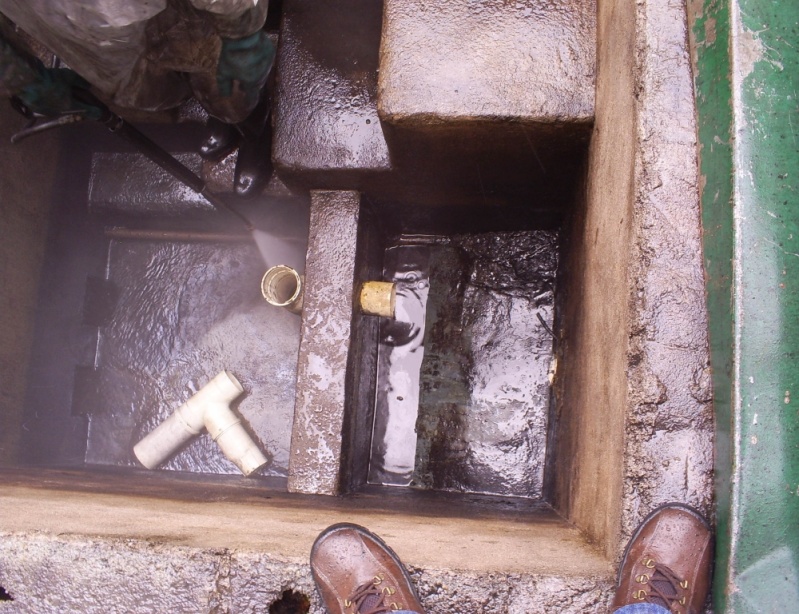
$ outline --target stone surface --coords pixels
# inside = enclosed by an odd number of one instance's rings
[[[347,501],[325,498],[312,508],[306,501],[285,494],[266,497],[253,488],[249,500],[225,501],[225,492],[204,486],[191,494],[177,483],[166,499],[149,496],[103,495],[15,486],[4,483],[0,496],[0,584],[14,601],[0,601],[0,613],[122,612],[264,612],[287,589],[310,596],[313,614],[325,612],[314,591],[307,560],[315,535],[332,523],[347,520],[369,527],[386,540],[408,566],[429,614],[486,612],[492,614],[567,612],[603,612],[609,599],[612,580],[609,564],[571,527],[549,511],[487,512],[485,507],[470,505],[466,517],[447,508],[424,502],[388,504],[374,498]]]
[[[196,612],[209,611],[209,603],[214,593],[219,557],[212,553],[129,539],[99,539],[87,537],[60,537],[49,535],[0,534],[0,556],[3,560],[0,581],[15,601],[0,603],[0,612],[38,612],[43,614],[69,612]]]
[[[412,575],[420,592],[424,606],[429,614],[449,614],[453,612],[490,614],[501,613],[550,614],[554,612],[568,614],[605,613],[612,590],[612,581],[595,577],[558,577],[529,574],[507,574],[499,573],[481,574],[457,572],[450,570],[420,570]]]
[[[711,518],[713,497],[713,414],[702,254],[694,95],[687,40],[686,8],[648,0],[638,5],[637,55],[644,64],[638,68],[637,147],[633,214],[635,226],[629,295],[632,307],[628,355],[628,403],[624,478],[625,504],[622,514],[622,545],[650,509],[673,500],[692,505]]]
[[[509,3],[486,0],[450,0],[446,3],[432,4],[423,0],[385,0],[378,99],[381,119],[392,124],[467,124],[476,120],[512,120],[526,123],[591,122],[594,114],[594,83],[596,32],[595,17],[596,9],[594,0],[526,0]]]
[[[558,376],[559,420],[555,506],[602,545],[609,559],[617,556],[641,519],[656,506],[672,500],[687,503],[710,515],[712,498],[712,413],[708,366],[707,325],[702,272],[693,95],[686,39],[685,8],[643,1],[633,7],[611,3],[600,6],[598,36],[600,42],[596,126],[591,148],[586,199],[573,223],[563,285],[565,289]]]
[[[390,164],[388,151],[377,114],[376,100],[378,51],[381,19],[381,3],[370,0],[284,0],[283,20],[277,66],[279,77],[276,95],[273,157],[279,172],[283,178],[296,178],[298,174],[316,181],[316,187],[333,187],[330,182],[349,182],[349,187],[356,187],[357,178],[365,172],[388,170]]]
[[[167,545],[132,539],[117,540],[0,533],[0,581],[14,601],[0,601],[0,614],[83,612],[87,614],[173,612],[265,614],[285,590],[295,591],[310,598],[310,614],[324,614],[326,610],[316,593],[308,564],[305,560],[246,551],[212,550]],[[570,614],[601,613],[607,607],[612,581],[606,576],[559,577],[522,573],[483,573],[411,566],[410,571],[427,614],[448,614],[452,612],[496,614],[548,614],[554,611]]]
[[[361,195],[356,192],[314,191],[312,195],[309,239],[306,259],[304,301],[297,375],[297,393],[289,465],[289,491],[323,494],[337,494],[340,487],[347,370],[354,306],[357,238]]]

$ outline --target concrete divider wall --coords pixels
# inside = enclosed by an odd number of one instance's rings
[[[609,1],[598,4],[598,33],[597,114],[591,147],[585,196],[572,223],[565,270],[561,354],[557,388],[559,419],[554,505],[599,544],[610,559],[616,558],[636,525],[650,510],[667,501],[684,501],[710,515],[712,496],[712,415],[700,235],[694,111],[684,8],[651,1],[632,3]]]

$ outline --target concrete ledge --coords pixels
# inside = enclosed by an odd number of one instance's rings
[[[684,6],[646,0],[633,4],[614,1],[599,4],[598,25],[597,116],[589,154],[585,196],[567,230],[570,246],[560,287],[564,304],[556,386],[559,407],[557,466],[552,505],[601,545],[608,559],[618,558],[637,525],[652,509],[671,501],[686,502],[712,517],[712,412],[708,365],[707,314],[704,303],[695,131]]]
[[[342,443],[345,415],[347,367],[351,343],[360,194],[353,191],[312,191],[311,196],[311,215],[305,274],[304,301],[297,373],[297,391],[291,442],[288,487],[293,492],[335,495],[340,491]]]
[[[512,3],[453,0],[443,3],[430,3],[424,0],[385,0],[378,89],[378,110],[382,120],[394,124],[468,123],[475,120],[513,120],[528,123],[579,122],[590,123],[594,113],[594,78],[596,29],[594,0],[562,0],[555,2],[532,0]]]
[[[275,100],[275,124],[273,158],[281,176],[289,181],[305,181],[316,187],[355,187],[361,175],[390,170],[389,154],[377,114],[377,66],[381,16],[380,3],[372,0],[286,0],[283,4],[283,20],[277,60],[278,79]]]
[[[365,525],[383,537],[409,566],[429,612],[604,612],[613,582],[609,564],[578,532],[547,509],[490,512],[474,504],[447,508],[433,501],[387,501],[385,497],[360,497],[346,500],[323,497],[302,497],[249,488],[245,500],[225,501],[226,492],[242,499],[241,489],[196,486],[184,490],[173,479],[170,496],[192,496],[181,500],[125,494],[107,494],[17,485],[6,477],[0,496],[0,583],[16,600],[0,604],[0,612],[201,611],[267,612],[269,603],[289,588],[311,596],[313,613],[324,612],[314,592],[307,559],[314,539],[320,531],[334,522],[349,521]]]
[[[355,522],[370,528],[387,540],[407,564],[424,568],[512,573],[609,576],[611,572],[608,562],[583,539],[578,531],[549,511],[487,519],[484,515],[467,519],[436,505],[436,514],[412,514],[401,504],[393,511],[356,498],[327,505],[324,500],[286,497],[276,494],[263,499],[237,502],[172,500],[131,495],[91,493],[10,486],[0,496],[0,514],[3,518],[2,531],[6,533],[40,532],[61,536],[82,536],[94,539],[131,539],[212,550],[222,548],[253,552],[267,552],[273,556],[306,562],[313,540],[326,527],[337,522]]]

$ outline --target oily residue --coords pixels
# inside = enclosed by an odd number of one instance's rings
[[[420,372],[415,434],[405,435],[407,449],[416,439],[416,457],[410,484],[420,488],[496,494],[539,498],[542,490],[550,393],[547,375],[553,351],[552,324],[558,236],[556,232],[538,231],[457,236],[426,246],[429,281]],[[371,481],[383,483],[404,483],[381,479],[374,470],[383,460],[375,451],[385,440],[399,403],[387,404],[384,399],[406,398],[407,391],[397,392],[397,380],[407,386],[415,379],[408,368],[404,381],[381,364],[379,371]],[[383,345],[388,340],[383,327]]]
[[[429,287],[428,264],[431,250],[426,246],[409,245],[390,248],[386,254],[385,278],[396,283],[396,317],[392,320],[384,317],[380,324],[380,340],[378,348],[378,362],[375,421],[369,476],[370,483],[406,486],[410,484],[415,464],[417,442],[416,429],[419,407],[420,372],[424,356],[425,320]]]

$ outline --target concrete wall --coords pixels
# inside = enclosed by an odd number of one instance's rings
[[[10,144],[10,136],[25,125],[26,120],[12,110],[8,104],[0,104],[0,238],[0,343],[0,371],[2,378],[0,389],[0,465],[14,462],[18,448],[18,439],[22,429],[22,409],[26,386],[27,367],[31,344],[40,270],[42,263],[48,227],[47,223],[52,197],[52,183],[58,156],[58,136],[52,133],[40,135],[15,145]]]
[[[557,386],[558,420],[557,463],[554,498],[556,506],[596,541],[604,543],[615,538],[619,521],[621,496],[620,469],[623,457],[624,427],[624,410],[627,400],[625,364],[628,326],[627,290],[632,224],[633,181],[635,160],[634,47],[635,25],[634,14],[622,3],[600,2],[598,20],[598,61],[596,115],[589,160],[588,178],[584,196],[568,234],[561,301],[564,305]],[[614,544],[606,547],[606,552],[614,552]]]
[[[629,3],[605,0],[598,5],[598,61],[596,115],[584,200],[573,222],[569,241],[557,390],[559,418],[554,504],[614,559],[637,524],[655,506],[670,501],[686,502],[709,514],[712,495],[712,416],[701,254],[694,112],[684,7],[652,1]]]
[[[275,492],[267,496],[258,487],[195,484],[177,480],[162,485],[144,475],[100,475],[93,480],[51,471],[44,479],[33,472],[15,477],[0,471],[0,585],[14,601],[0,601],[1,614],[84,612],[159,612],[265,613],[286,589],[309,596],[312,614],[325,612],[313,586],[308,559],[313,540],[327,525],[348,520],[368,527],[386,540],[408,566],[428,614],[464,613],[598,614],[606,611],[612,585],[611,568],[601,554],[586,545],[579,532],[544,509],[493,510],[488,506],[457,507],[418,500],[384,502],[382,497],[302,498]],[[112,490],[114,494],[75,491],[84,488]]]

